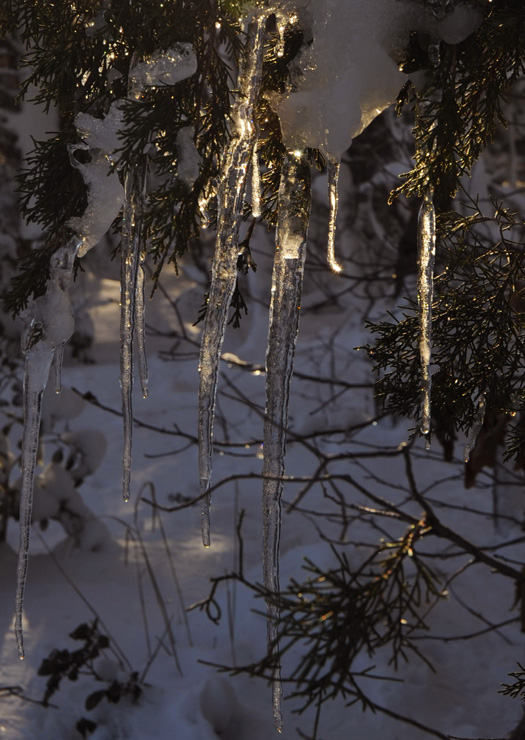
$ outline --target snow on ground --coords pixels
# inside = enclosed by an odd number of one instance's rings
[[[211,549],[205,550],[201,543],[199,503],[157,516],[142,497],[172,507],[198,496],[197,452],[191,439],[138,426],[134,430],[133,500],[124,504],[120,493],[121,417],[86,402],[77,417],[57,422],[45,439],[46,454],[52,454],[52,434],[96,429],[104,433],[108,450],[98,469],[80,488],[82,499],[110,534],[93,525],[82,549],[75,548],[56,522],[40,533],[34,526],[24,618],[26,660],[18,661],[12,625],[15,585],[17,534],[11,522],[7,544],[1,547],[0,594],[0,687],[21,686],[26,697],[42,699],[46,680],[35,672],[52,650],[78,648],[66,635],[93,617],[129,665],[124,673],[111,654],[96,667],[105,678],[125,681],[136,670],[147,685],[138,704],[101,702],[90,712],[83,707],[88,694],[106,686],[81,676],[75,683],[65,679],[47,709],[12,696],[0,696],[0,738],[19,740],[79,740],[75,725],[82,716],[97,722],[91,740],[216,740],[265,740],[274,737],[270,691],[265,681],[219,673],[211,664],[244,665],[264,656],[266,630],[262,604],[241,584],[225,583],[216,594],[223,618],[216,626],[199,610],[183,611],[208,595],[211,579],[238,567],[235,531],[240,510],[247,510],[242,529],[245,575],[251,582],[261,582],[260,480],[248,478],[226,483],[213,493]],[[461,738],[502,738],[519,722],[520,704],[498,694],[498,686],[523,658],[523,640],[516,622],[476,638],[445,642],[425,638],[462,636],[516,616],[511,585],[478,564],[453,581],[445,598],[428,617],[429,632],[421,635],[421,648],[435,666],[435,673],[414,656],[395,673],[386,651],[357,659],[359,669],[375,665],[375,673],[403,679],[402,683],[369,680],[364,686],[375,703]],[[241,364],[263,365],[267,328],[271,244],[269,236],[260,236],[254,252],[259,272],[249,277],[250,313],[236,333],[230,327],[225,345],[215,436],[214,484],[233,474],[260,473],[264,374]],[[160,332],[177,332],[177,336],[149,336],[150,398],[144,401],[136,391],[134,415],[141,423],[195,438],[199,328],[192,325],[203,297],[198,269],[188,266],[180,278],[165,281],[167,299],[158,293],[151,307],[149,323]],[[296,363],[298,373],[362,382],[370,377],[364,353],[352,349],[366,340],[361,325],[362,302],[347,295],[341,302],[313,310],[324,299],[323,284],[342,288],[344,277],[307,278]],[[439,516],[473,542],[488,544],[521,536],[516,524],[503,519],[496,529],[491,518],[492,488],[482,474],[483,489],[464,492],[460,464],[445,465],[437,447],[429,453],[419,450],[414,474],[421,489],[434,499]],[[95,328],[92,365],[66,364],[63,385],[95,396],[100,405],[119,411],[118,354],[118,283],[86,275],[77,302],[83,303]],[[291,431],[296,434],[353,426],[375,416],[370,389],[347,391],[330,401],[334,389],[296,377],[292,382]],[[420,740],[424,731],[337,701],[325,706],[317,737]],[[291,577],[304,580],[304,557],[323,567],[335,564],[328,546],[320,537],[315,518],[297,510],[283,515],[281,583],[285,587]],[[329,470],[350,476],[376,494],[400,500],[406,496],[402,458],[343,460]],[[352,441],[342,433],[324,447],[330,454],[385,446],[393,450],[409,436],[406,424],[386,419],[370,425]],[[292,714],[299,704],[284,700],[284,738],[311,736],[315,712]],[[311,475],[318,464],[314,449],[288,442],[287,475]],[[317,486],[305,495],[298,510],[334,510]],[[522,489],[505,490],[499,509],[521,515]],[[350,526],[345,536],[355,544],[370,539],[370,528],[358,523]],[[467,561],[464,557],[435,563],[445,579]],[[444,502],[486,510],[487,517],[438,507]],[[296,496],[300,486],[289,483],[284,494],[288,502]],[[358,491],[345,490],[352,504],[366,501]],[[291,671],[296,650],[284,659],[283,674]],[[346,547],[349,559],[359,558],[360,548]],[[339,527],[325,523],[324,530],[338,537]],[[518,546],[504,550],[507,557],[519,557]],[[170,629],[176,644],[176,657],[171,654]],[[166,532],[166,548],[157,517]],[[61,403],[49,393],[47,403]]]
[[[245,575],[260,583],[260,481],[247,479],[223,486],[213,494],[211,550],[201,546],[199,504],[161,515],[180,592],[175,585],[162,535],[148,504],[138,501],[141,490],[148,499],[153,485],[157,502],[170,505],[198,495],[197,456],[194,444],[178,455],[161,455],[186,446],[185,439],[136,427],[134,443],[133,501],[125,505],[120,496],[121,418],[86,402],[79,416],[66,423],[71,430],[101,429],[109,446],[101,466],[80,488],[84,502],[111,533],[96,552],[75,549],[55,523],[44,532],[33,531],[24,623],[27,659],[19,662],[12,627],[15,580],[16,526],[10,527],[9,544],[2,547],[0,620],[1,648],[1,686],[21,686],[26,696],[41,699],[46,681],[34,672],[51,650],[76,647],[66,635],[96,614],[112,645],[118,644],[133,670],[143,672],[160,639],[162,644],[145,677],[148,685],[138,705],[102,702],[90,713],[82,707],[87,696],[101,686],[82,678],[73,683],[66,680],[51,700],[58,707],[45,709],[14,697],[2,698],[0,705],[0,736],[14,740],[66,740],[81,737],[74,728],[80,716],[97,722],[92,740],[145,739],[205,740],[214,738],[262,740],[274,736],[270,692],[264,681],[221,674],[201,661],[228,665],[249,663],[265,654],[265,619],[251,610],[262,607],[243,586],[230,583],[217,593],[223,616],[217,627],[198,611],[190,611],[184,624],[183,608],[206,597],[210,579],[236,567],[235,520],[241,508],[247,511],[243,527]],[[436,674],[416,658],[400,666],[401,683],[370,681],[366,687],[375,702],[459,737],[502,737],[518,722],[519,704],[497,694],[498,685],[523,657],[523,643],[516,624],[477,639],[445,643],[429,640],[421,646],[436,668]],[[268,269],[259,253],[260,271],[252,278],[252,311],[237,334],[229,332],[218,411],[229,423],[217,422],[214,481],[239,472],[259,472],[264,375],[237,367],[235,360],[263,364],[267,309],[256,301],[268,288]],[[364,340],[353,305],[316,315],[307,311],[320,297],[316,288],[308,288],[296,368],[303,373],[320,374],[334,361],[336,376],[359,381],[367,376],[362,354],[349,351]],[[149,400],[135,399],[135,417],[148,425],[195,435],[197,368],[197,348],[190,342],[179,341],[179,355],[169,361],[151,356]],[[95,339],[93,354],[97,364],[66,366],[63,385],[94,394],[100,404],[118,411],[117,284],[108,280],[96,285],[91,278]],[[510,586],[479,565],[453,583],[449,599],[438,606],[429,619],[431,634],[462,635],[485,626],[478,610],[495,621],[510,619],[513,597]],[[291,406],[292,427],[295,433],[354,423],[375,413],[369,391],[356,391],[316,415],[309,412],[322,403],[321,390],[295,378]],[[318,737],[401,738],[415,740],[425,736],[422,731],[335,701],[325,708]],[[305,555],[321,566],[331,564],[331,555],[309,518],[297,512],[283,517],[281,583],[285,585],[292,574],[299,578]],[[422,489],[451,474],[431,495],[491,509],[490,490],[464,493],[457,467],[444,468],[438,450],[420,456],[415,475]],[[403,480],[400,459],[362,469],[348,461],[338,465],[379,494],[392,496],[391,483]],[[178,300],[189,339],[195,341],[198,331],[190,326],[200,299],[189,272],[179,282],[168,280],[170,300]],[[395,447],[407,437],[407,428],[384,419],[357,438],[368,444]],[[312,733],[313,711],[292,715],[293,702],[284,701],[286,738]],[[315,459],[299,445],[289,444],[287,474],[300,476],[314,469]],[[467,536],[477,543],[501,537],[488,517],[473,517]],[[386,654],[358,660],[362,668],[375,664],[378,674],[395,675]],[[167,329],[170,306],[157,295],[151,323]],[[151,566],[169,621],[161,614],[147,567]],[[319,492],[310,492],[303,503],[310,510],[323,507]],[[246,441],[231,457],[221,443],[227,439]],[[167,351],[176,340],[156,337],[150,344]],[[337,326],[337,352],[327,353],[327,339]],[[463,527],[463,514],[451,512],[446,519],[451,526]],[[169,653],[168,626],[176,641],[177,661]],[[250,406],[235,400],[235,386],[249,396]],[[356,542],[366,535],[354,526],[347,535]],[[118,667],[107,661],[104,675],[118,675]],[[297,490],[289,484],[285,495],[289,501]],[[259,249],[269,250],[269,240],[261,239]],[[508,539],[520,534],[508,524]],[[473,605],[470,615],[460,602]]]

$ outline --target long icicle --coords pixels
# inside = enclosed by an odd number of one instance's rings
[[[146,314],[145,305],[145,282],[146,278],[144,265],[146,256],[146,252],[145,245],[142,246],[138,268],[136,285],[135,300],[135,325],[136,331],[139,374],[143,398],[147,398],[149,394],[149,386],[147,356],[145,340],[145,318]],[[143,194],[143,202],[145,199],[145,194]]]
[[[136,324],[136,302],[137,292],[140,292],[139,279],[140,262],[143,251],[142,240],[142,218],[144,202],[144,193],[147,168],[147,161],[144,155],[138,164],[129,170],[125,179],[125,198],[121,247],[120,354],[120,377],[123,419],[122,489],[124,501],[129,501],[132,458],[132,436],[133,414],[132,398],[133,382],[133,343]]]
[[[261,84],[266,15],[262,14],[250,23],[239,82],[239,98],[234,111],[235,130],[225,162],[218,192],[218,230],[207,309],[202,337],[199,367],[200,376],[199,395],[199,417],[198,424],[200,492],[203,497],[202,512],[202,536],[204,547],[210,547],[210,483],[212,467],[212,445],[215,402],[219,369],[220,355],[230,305],[236,281],[239,236],[248,165],[252,154],[255,135],[254,115]]]
[[[33,503],[34,478],[38,454],[40,425],[43,393],[45,389],[54,353],[53,348],[37,340],[36,344],[25,352],[24,389],[23,411],[24,417],[22,444],[22,476],[19,513],[19,547],[17,573],[17,586],[15,604],[15,631],[19,657],[24,659],[23,628],[23,611],[25,587],[27,578],[30,532]],[[39,329],[38,325],[32,325],[34,330]],[[29,336],[31,342],[31,330]]]
[[[15,632],[20,659],[24,658],[23,631],[23,612],[25,585],[27,578],[29,545],[35,470],[38,456],[39,436],[43,394],[48,381],[51,365],[57,351],[61,349],[74,331],[74,324],[68,292],[72,278],[73,266],[78,248],[78,244],[71,244],[58,250],[51,258],[50,275],[45,294],[34,301],[27,311],[28,327],[22,338],[22,349],[25,355],[23,412],[24,418],[21,457],[22,480],[20,493],[19,520],[19,545],[15,607]],[[63,352],[55,360],[60,366]]]
[[[266,407],[264,427],[263,500],[263,575],[266,592],[268,653],[273,659],[273,709],[275,726],[282,731],[280,664],[278,640],[279,608],[279,552],[284,465],[290,379],[292,374],[299,319],[310,208],[310,175],[308,166],[299,152],[289,152],[284,159],[280,184],[275,257],[272,280],[272,293],[266,365]]]
[[[421,371],[421,391],[422,395],[420,433],[424,435],[429,435],[431,430],[431,376],[430,372],[433,281],[436,239],[436,224],[435,211],[431,190],[427,190],[420,208],[418,220],[418,293],[420,329],[419,348]]]
[[[330,207],[328,240],[327,259],[329,265],[332,270],[337,273],[341,272],[343,268],[336,260],[335,255],[335,245],[336,223],[338,208],[338,192],[340,165],[339,161],[329,159],[327,163],[328,184],[329,206]]]

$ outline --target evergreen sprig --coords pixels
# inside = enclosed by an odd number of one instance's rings
[[[286,653],[291,653],[292,668],[282,679],[294,687],[290,696],[302,701],[299,714],[312,704],[319,711],[323,704],[338,697],[350,704],[360,702],[364,709],[374,707],[368,694],[361,684],[363,679],[399,680],[394,677],[378,676],[371,669],[361,670],[354,665],[356,658],[364,652],[371,658],[380,650],[390,651],[390,662],[396,670],[399,662],[408,660],[412,654],[432,666],[418,647],[416,635],[427,629],[422,613],[442,598],[439,579],[419,554],[417,544],[430,530],[423,520],[410,528],[397,540],[383,541],[360,564],[352,563],[344,551],[331,547],[337,564],[329,569],[322,569],[306,557],[304,569],[308,577],[302,582],[292,579],[288,587],[277,596],[268,593],[261,587],[246,580],[241,571],[212,579],[212,590],[207,598],[192,607],[202,609],[215,624],[221,620],[221,610],[217,595],[218,586],[226,580],[238,580],[251,589],[256,596],[276,601],[280,611],[279,634],[279,650],[283,665],[287,664]],[[275,654],[270,653],[256,663],[231,668],[219,666],[234,675],[241,673],[271,679],[275,666]]]
[[[525,8],[520,0],[494,0],[479,28],[460,44],[454,45],[441,44],[439,61],[436,67],[428,66],[425,80],[416,96],[415,88],[411,94],[405,86],[399,100],[401,106],[408,101],[416,110],[416,124],[415,128],[416,154],[413,169],[403,175],[404,183],[392,191],[391,200],[402,194],[421,196],[430,185],[440,199],[455,196],[461,177],[468,173],[486,146],[493,140],[498,127],[506,124],[502,109],[506,93],[515,81],[525,73]],[[411,71],[417,56],[409,47],[405,64],[407,73]]]
[[[510,684],[502,684],[502,688],[498,693],[509,696],[512,698],[520,698],[525,700],[525,668],[518,662],[519,671],[509,673],[509,676],[516,679],[514,683]]]
[[[25,61],[29,73],[19,94],[27,96],[29,89],[36,88],[35,100],[60,111],[61,131],[46,141],[36,143],[27,168],[19,178],[24,217],[44,228],[43,247],[38,259],[39,275],[28,261],[4,301],[8,310],[17,312],[44,289],[42,265],[73,233],[66,227],[69,219],[82,213],[86,203],[86,187],[77,170],[70,162],[67,147],[79,141],[74,120],[80,111],[101,119],[116,102],[124,114],[117,168],[121,181],[140,157],[148,157],[149,175],[144,229],[149,252],[155,264],[154,287],[166,262],[176,263],[205,225],[215,225],[216,197],[222,162],[232,134],[232,107],[236,96],[235,83],[239,57],[243,52],[244,34],[240,16],[243,3],[208,0],[177,0],[164,4],[147,0],[132,4],[118,0],[57,1],[51,5],[43,0],[12,0],[4,23],[17,32],[26,46]],[[286,31],[283,56],[274,53],[279,38],[274,17],[269,17],[263,88],[256,116],[261,135],[260,160],[263,167],[263,219],[274,224],[283,148],[278,118],[268,104],[269,95],[289,87],[289,63],[297,54],[303,42],[302,32],[292,27]],[[129,99],[128,76],[132,65],[180,42],[192,44],[197,60],[197,73],[173,85],[147,88],[137,100]],[[190,126],[201,165],[196,182],[190,187],[177,176],[179,156],[177,137],[180,130]],[[251,207],[247,202],[242,212],[249,218]],[[118,218],[114,225],[117,230],[122,227]]]
[[[451,440],[458,429],[468,434],[474,423],[478,399],[485,393],[488,416],[506,415],[511,419],[525,404],[525,350],[521,298],[524,278],[523,220],[493,201],[494,215],[484,215],[477,204],[472,204],[473,213],[466,218],[452,213],[440,218],[439,226],[442,237],[438,254],[441,272],[436,276],[432,323],[432,410],[436,434]],[[372,362],[379,375],[376,388],[388,411],[418,419],[420,412],[420,378],[418,308],[413,301],[402,308],[402,318],[368,325],[375,337],[375,343],[367,348]],[[525,439],[522,431],[512,453],[516,457]]]

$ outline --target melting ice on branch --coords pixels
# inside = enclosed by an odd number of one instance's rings
[[[252,156],[256,132],[253,120],[262,80],[262,69],[266,15],[262,14],[250,23],[239,80],[239,96],[234,109],[234,128],[232,140],[224,162],[218,193],[218,229],[207,308],[201,343],[199,367],[200,376],[199,395],[199,418],[198,422],[200,490],[203,497],[202,514],[202,529],[203,543],[208,548],[210,544],[210,486],[213,446],[212,442],[214,413],[221,349],[231,301],[236,281],[240,226],[242,221],[242,207],[245,193],[247,169]]]
[[[266,406],[264,427],[263,500],[263,571],[264,585],[269,594],[267,601],[267,615],[268,654],[274,659],[273,680],[273,698],[274,718],[277,729],[282,730],[281,695],[278,637],[279,607],[279,550],[281,519],[281,502],[285,464],[285,448],[288,413],[289,387],[292,374],[300,311],[310,207],[310,174],[301,152],[289,152],[284,159],[280,184],[277,234],[272,283],[272,293],[266,361]]]

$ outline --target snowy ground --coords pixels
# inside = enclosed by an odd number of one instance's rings
[[[99,468],[80,488],[84,500],[110,534],[92,529],[97,552],[72,547],[57,523],[40,533],[34,527],[24,619],[27,659],[19,662],[12,628],[17,544],[16,524],[11,525],[8,545],[3,545],[0,591],[1,687],[22,687],[25,696],[41,700],[47,680],[34,672],[53,649],[77,649],[67,635],[80,624],[98,616],[100,628],[129,664],[124,674],[110,655],[96,666],[102,676],[126,681],[133,670],[148,684],[137,706],[125,699],[114,705],[103,699],[93,711],[83,708],[87,695],[104,686],[82,676],[75,683],[65,679],[47,709],[4,694],[0,700],[0,736],[12,740],[73,740],[82,736],[74,728],[81,716],[97,722],[91,740],[144,740],[150,738],[185,740],[264,740],[275,736],[268,684],[242,675],[232,678],[203,663],[242,665],[264,656],[266,622],[251,610],[263,607],[243,586],[229,582],[217,591],[222,618],[217,627],[196,609],[184,615],[184,609],[207,596],[210,577],[219,576],[239,565],[235,531],[240,509],[247,511],[243,526],[244,570],[248,580],[261,582],[260,481],[248,478],[222,486],[213,495],[211,550],[201,547],[199,504],[161,515],[167,543],[149,505],[141,497],[176,506],[198,495],[195,446],[183,437],[135,427],[133,500],[125,505],[120,492],[121,418],[87,402],[74,420],[57,422],[53,431],[96,429],[103,431],[109,448]],[[499,685],[523,658],[523,640],[517,622],[474,639],[422,640],[421,646],[436,672],[415,657],[395,672],[386,653],[359,659],[361,669],[373,665],[377,674],[401,677],[402,683],[369,681],[365,688],[375,703],[459,738],[503,738],[519,723],[520,705],[497,693]],[[267,315],[264,298],[269,293],[269,238],[259,240],[258,273],[250,276],[250,313],[238,332],[228,331],[216,429],[215,483],[232,474],[260,473],[264,374],[238,366],[238,361],[263,364]],[[170,280],[165,286],[182,319],[159,293],[150,320],[158,331],[177,331],[178,337],[150,337],[150,399],[135,401],[135,415],[142,423],[195,436],[198,328],[191,327],[202,297],[195,268],[189,268],[178,281]],[[296,367],[299,372],[361,382],[369,377],[364,354],[352,350],[365,339],[354,299],[348,298],[337,307],[310,311],[324,296],[310,279],[306,291]],[[429,615],[429,636],[463,636],[515,617],[512,586],[479,564],[454,581],[447,598]],[[118,411],[117,282],[85,277],[84,297],[89,296],[95,329],[94,364],[65,366],[64,386],[93,394],[100,404]],[[502,519],[497,530],[489,516],[467,516],[462,506],[492,510],[492,487],[464,492],[459,464],[443,465],[438,449],[419,455],[415,474],[422,491],[429,486],[433,499],[457,504],[461,509],[442,515],[472,541],[485,544],[521,536],[517,525]],[[347,427],[373,417],[375,410],[369,389],[344,392],[335,402],[324,404],[332,391],[297,378],[293,382],[291,413],[294,434]],[[317,737],[418,740],[426,735],[421,729],[335,701],[324,708]],[[319,537],[315,518],[297,511],[283,516],[281,581],[285,586],[291,576],[300,577],[305,555],[319,565],[334,564],[329,548]],[[348,471],[377,495],[405,497],[403,471],[400,457],[368,462],[345,461],[331,471]],[[395,449],[409,434],[403,424],[385,420],[370,426],[352,442],[341,435],[331,453],[380,445]],[[284,701],[285,737],[311,736],[315,712],[292,714],[298,703]],[[303,446],[290,443],[286,473],[299,476],[313,473],[316,457]],[[523,490],[508,488],[499,510],[520,515]],[[322,491],[313,488],[301,502],[304,509],[323,511]],[[346,534],[355,543],[369,537],[369,529],[355,524]],[[466,563],[465,557],[438,564],[445,577]],[[299,487],[288,484],[285,496],[290,502]],[[171,654],[169,629],[176,643],[176,658]],[[293,653],[285,659],[284,675],[293,663]],[[166,353],[177,343],[177,353],[168,359]],[[54,448],[48,436],[46,453]],[[507,557],[519,554],[507,547]]]

